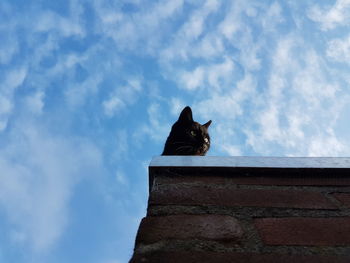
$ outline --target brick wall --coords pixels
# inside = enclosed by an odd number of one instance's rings
[[[350,158],[275,158],[233,157],[220,158],[206,157],[158,157],[150,164],[150,191],[147,216],[142,219],[136,239],[134,255],[130,262],[285,262],[328,262],[333,263],[350,262]]]

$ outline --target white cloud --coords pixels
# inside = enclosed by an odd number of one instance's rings
[[[16,18],[15,20],[13,14],[14,9],[11,2],[1,1],[0,6],[1,17],[3,18],[2,22],[2,26],[0,26],[1,41],[0,44],[0,63],[5,65],[11,62],[14,55],[18,54],[20,48],[19,43],[16,32],[16,28],[19,24],[19,22]]]
[[[217,11],[221,3],[219,1],[215,0],[207,0],[202,7],[197,10],[193,12],[188,22],[185,23],[180,31],[180,35],[186,40],[184,41],[190,41],[196,39],[203,33],[204,25],[205,21],[209,14],[210,14]]]
[[[139,79],[135,78],[131,78],[126,86],[119,87],[115,89],[108,99],[103,101],[102,104],[104,111],[104,112],[108,117],[112,117],[117,114],[123,109],[132,104],[135,103],[138,98],[138,97],[142,90],[141,82]]]
[[[170,101],[170,110],[173,116],[179,116],[180,113],[182,109],[186,106],[184,102],[179,98],[171,98]]]
[[[254,113],[258,129],[254,130],[248,128],[245,132],[248,144],[257,152],[268,155],[273,154],[326,156],[325,155],[335,156],[344,154],[346,148],[334,134],[334,125],[336,117],[341,110],[344,98],[339,99],[339,93],[342,92],[339,82],[332,78],[328,78],[326,74],[333,74],[329,70],[324,59],[311,47],[305,46],[305,42],[301,40],[297,35],[293,34],[281,39],[276,47],[269,76],[267,88],[264,95],[264,100],[259,101]]]
[[[250,74],[246,74],[244,78],[235,84],[231,87],[227,85],[225,90],[210,90],[209,96],[201,100],[195,104],[196,111],[204,118],[212,118],[215,116],[220,118],[226,121],[231,121],[235,119],[239,116],[243,114],[243,104],[249,102],[254,103],[254,100],[257,99],[256,88],[256,81],[254,77]]]
[[[38,32],[56,32],[60,33],[64,37],[77,36],[84,37],[85,35],[85,31],[81,25],[81,24],[77,22],[72,19],[63,17],[55,13],[50,11],[46,11],[37,17],[36,23],[32,25],[34,25],[34,30]]]
[[[328,57],[329,57],[335,61],[339,62],[350,63],[350,36],[345,37],[347,38],[341,39],[334,39],[329,41],[326,53]]]
[[[123,171],[119,170],[117,170],[115,178],[116,178],[117,183],[121,184],[119,185],[127,186],[128,184],[128,180],[126,176]]]
[[[122,129],[118,131],[117,131],[113,139],[113,142],[115,142],[115,145],[113,151],[113,159],[116,160],[125,160],[127,156],[129,149],[129,137],[128,133],[126,129]]]
[[[174,16],[183,6],[183,0],[169,0],[167,1],[155,2],[151,4],[147,4],[141,3],[137,11],[131,16],[122,13],[117,6],[113,6],[113,9],[109,4],[105,4],[101,1],[94,1],[94,9],[96,10],[98,19],[95,30],[98,35],[102,33],[104,37],[108,37],[113,39],[117,48],[123,50],[138,50],[139,47],[144,53],[148,52],[152,54],[158,51],[159,46],[162,42],[162,35],[159,33],[164,24],[169,22],[168,20]]]
[[[308,156],[323,156],[327,157],[331,156],[337,156],[345,153],[346,147],[332,132],[329,133],[326,133],[322,135],[318,135],[310,137],[310,145],[308,151]]]
[[[252,8],[243,1],[237,1],[227,6],[223,16],[219,10],[221,3],[216,3],[209,7],[205,4],[200,5],[191,14],[190,19],[182,25],[174,35],[173,40],[170,44],[162,48],[159,54],[159,61],[165,76],[166,77],[176,82],[180,88],[184,88],[191,91],[198,90],[198,88],[204,86],[219,89],[228,89],[233,84],[232,81],[238,78],[241,70],[252,71],[260,70],[261,64],[261,60],[258,55],[265,43],[255,37],[250,26],[244,20],[247,11],[251,16],[259,11],[252,11]],[[271,5],[271,20],[280,15],[280,10],[278,4]],[[262,12],[269,8],[264,6],[258,10]],[[216,17],[220,14],[220,18]]]
[[[232,59],[225,57],[224,61],[222,63],[211,65],[206,72],[208,77],[208,84],[212,87],[216,88],[217,89],[223,89],[228,86],[232,85],[232,80],[234,73],[235,68]]]
[[[43,110],[44,104],[44,100],[43,102],[44,96],[44,92],[42,91],[37,91],[36,93],[31,96],[29,96],[26,98],[26,102],[28,109],[32,112],[36,114],[41,114]]]
[[[0,114],[0,132],[4,131],[7,127],[8,123],[8,118],[7,113],[12,110],[12,105],[8,100],[1,97],[0,98],[0,103],[2,103],[0,109],[0,113],[1,111],[6,114]]]
[[[219,1],[209,0],[202,4],[192,3],[195,11],[191,12],[190,18],[181,25],[172,38],[172,42],[165,46],[163,44],[160,48],[161,50],[158,58],[163,67],[167,68],[170,67],[169,75],[173,77],[172,73],[174,69],[172,69],[172,63],[176,63],[176,61],[181,60],[189,62],[191,58],[201,58],[212,59],[213,57],[220,57],[223,50],[225,49],[221,39],[215,32],[211,32],[208,28],[209,20],[211,22],[210,15],[216,14],[221,4]]]
[[[215,113],[213,118],[210,118],[214,121],[209,128],[209,132],[211,139],[211,148],[209,154],[212,155],[216,155],[217,151],[225,153],[229,155],[234,156],[242,155],[241,146],[239,141],[237,137],[238,135],[237,131],[241,128],[235,121],[222,121],[218,118],[215,118]],[[227,110],[230,112],[232,110]]]
[[[225,57],[221,63],[212,64],[208,66],[200,66],[196,68],[192,71],[186,72],[181,73],[179,80],[181,87],[191,91],[200,88],[204,86],[208,86],[215,89],[219,90],[223,89],[231,84],[232,86],[232,80],[234,77],[235,65],[231,58]]]
[[[350,19],[350,0],[337,0],[335,4],[332,6],[321,7],[317,5],[311,8],[308,13],[309,18],[314,21],[320,23],[321,29],[326,31],[331,30],[339,26],[344,26],[349,25]]]
[[[148,122],[147,124],[142,126],[141,129],[134,134],[135,137],[143,139],[146,138],[151,139],[158,142],[162,142],[163,143],[167,137],[170,131],[171,125],[174,123],[169,123],[169,120],[166,119],[161,108],[160,104],[156,103],[151,103],[147,109],[148,118]],[[178,119],[176,118],[177,119],[173,121],[175,122]]]
[[[22,85],[27,75],[27,71],[26,68],[16,68],[18,69],[14,69],[7,72],[5,79],[1,86],[2,86],[2,93],[8,95],[12,94],[13,91],[21,85]]]
[[[198,67],[191,72],[186,72],[182,73],[180,77],[181,83],[181,88],[184,88],[191,91],[201,87],[202,85],[203,87],[204,79],[204,68],[202,67]]]
[[[3,38],[0,44],[0,64],[6,64],[10,62],[14,55],[18,53],[19,47],[18,42],[13,36],[7,35],[6,37],[6,33],[3,33]]]
[[[191,54],[192,56],[207,59],[211,59],[215,57],[217,57],[224,53],[225,48],[224,46],[223,39],[218,35],[214,33],[209,33],[202,37],[200,41],[192,48]]]
[[[167,19],[173,16],[179,10],[183,7],[184,1],[182,0],[167,0],[169,1],[165,1],[159,2],[151,8],[151,12],[145,11],[143,14],[146,18],[152,20],[152,25],[155,25],[161,20]]]
[[[8,119],[12,112],[15,106],[14,105],[13,97],[16,89],[22,85],[27,75],[27,69],[23,68],[16,69],[10,70],[5,75],[4,79],[0,85],[0,132],[6,129],[8,121]]]
[[[233,93],[225,95],[213,95],[209,97],[211,98],[201,100],[201,101],[195,104],[196,111],[205,118],[219,117],[226,120],[231,120],[235,119],[238,115],[242,114],[242,109],[240,105],[240,101],[238,101],[234,98]]]
[[[109,117],[111,117],[122,109],[126,106],[124,102],[119,98],[115,96],[114,96],[103,102],[103,106],[105,114]]]
[[[292,52],[299,46],[301,45],[301,42],[298,36],[294,34],[289,35],[280,39],[277,39],[277,45],[276,49],[272,54],[272,61],[274,68],[274,70],[276,70],[282,74],[285,74],[287,70],[288,71],[293,71],[296,69],[297,65],[297,61]]]
[[[0,116],[5,115],[11,112],[13,107],[12,101],[10,101],[7,97],[0,95]]]
[[[276,107],[272,106],[271,107],[267,109],[260,114],[259,113],[259,118],[258,122],[259,122],[262,134],[261,134],[263,139],[269,141],[280,140],[281,136],[280,124],[279,119],[279,113]]]
[[[65,96],[69,105],[75,107],[79,107],[84,105],[88,97],[97,93],[99,85],[100,85],[103,79],[103,76],[99,73],[95,73],[97,74],[92,74],[85,80],[81,83],[72,83],[70,87],[68,87],[65,91]]]
[[[84,53],[80,54],[74,53],[58,57],[55,66],[48,72],[53,80],[59,76],[66,76],[68,79],[67,85],[64,90],[64,94],[69,106],[77,108],[85,106],[88,99],[96,97],[99,92],[103,84],[110,89],[114,88],[114,85],[120,81],[115,75],[115,71],[120,70],[121,64],[118,54],[112,53],[106,53],[103,51],[105,42],[100,42],[89,47]],[[82,68],[86,73],[85,77],[79,80],[76,79],[74,75],[77,68]],[[113,78],[113,84],[106,84],[106,80],[111,78]]]
[[[284,20],[282,13],[282,9],[279,3],[277,2],[275,2],[271,4],[271,5],[263,15],[262,18],[262,25],[264,29],[268,31],[272,31],[275,30],[275,26],[283,22]]]
[[[240,30],[242,30],[246,29],[246,27],[241,20],[240,16],[244,8],[242,5],[245,5],[240,1],[235,1],[235,3],[231,5],[223,21],[218,25],[218,29],[221,34],[226,38],[230,40],[233,40],[234,34]]]
[[[231,144],[226,144],[222,146],[222,150],[228,154],[230,156],[241,156],[242,154],[241,149],[240,151],[240,146],[230,145]]]
[[[11,133],[11,138],[0,151],[0,176],[2,183],[0,187],[0,207],[4,212],[12,226],[8,230],[14,242],[26,244],[37,253],[45,253],[53,247],[61,236],[69,222],[69,200],[71,195],[72,187],[85,176],[89,175],[100,167],[101,159],[99,151],[92,145],[86,142],[67,138],[62,138],[48,134],[37,124],[21,123]]]

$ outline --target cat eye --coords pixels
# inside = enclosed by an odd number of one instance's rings
[[[196,136],[196,132],[192,130],[190,133],[191,133],[191,135],[195,137]]]

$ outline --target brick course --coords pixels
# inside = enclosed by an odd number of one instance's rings
[[[350,177],[342,177],[338,178],[332,177],[320,177],[322,178],[316,176],[312,177],[294,176],[287,176],[282,173],[278,176],[235,176],[237,175],[229,176],[200,176],[202,175],[194,176],[189,175],[183,176],[163,176],[157,177],[156,183],[161,185],[182,184],[194,184],[198,183],[200,184],[207,183],[211,185],[217,184],[218,185],[261,185],[292,186],[350,186]]]
[[[255,224],[264,243],[268,245],[294,245],[317,246],[341,246],[350,245],[350,217],[344,217],[342,218],[267,218],[255,219]]]
[[[296,190],[264,189],[242,189],[222,188],[205,185],[187,186],[180,187],[178,186],[170,186],[164,189],[158,188],[151,192],[149,203],[151,205],[170,205],[174,204],[183,205],[206,205],[229,206],[277,207],[315,209],[337,209],[338,207],[332,203],[321,193],[312,191]]]
[[[348,206],[346,207],[350,208],[350,193],[333,193],[332,195],[340,202],[345,206]]]
[[[142,220],[137,236],[136,241],[138,243],[153,243],[161,240],[174,239],[200,239],[217,240],[234,242],[238,242],[243,235],[243,231],[238,221],[234,218],[230,216],[220,215],[171,215],[173,216],[151,217],[147,217]]]

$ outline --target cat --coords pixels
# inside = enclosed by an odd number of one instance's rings
[[[210,120],[206,123],[202,125],[197,122],[193,121],[192,112],[191,108],[187,105],[182,111],[180,115],[178,120],[174,123],[172,127],[169,135],[166,141],[162,155],[195,155],[204,156],[210,148],[210,137],[208,131],[208,129],[212,121]]]

